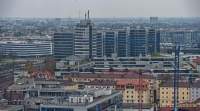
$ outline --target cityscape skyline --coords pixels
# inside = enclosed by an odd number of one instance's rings
[[[200,4],[200,0],[0,0],[0,111],[200,111],[200,16],[198,4]]]
[[[57,17],[60,18],[64,18],[68,17],[77,18],[84,18],[84,12],[88,10],[88,9],[92,12],[91,17],[94,18],[104,18],[127,17],[147,17],[151,16],[168,17],[199,17],[200,13],[198,13],[198,5],[200,2],[199,0],[154,0],[150,1],[140,0],[108,0],[86,0],[82,1],[78,0],[58,0],[60,1],[52,0],[48,0],[48,2],[45,0],[33,0],[35,1],[27,0],[19,0],[21,1],[13,0],[1,0],[0,3],[0,17],[25,17],[53,18]]]

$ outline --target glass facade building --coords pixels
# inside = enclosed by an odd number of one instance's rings
[[[97,33],[96,34],[96,56],[99,57],[103,57],[103,45],[104,47],[103,40],[103,33],[99,32]]]
[[[109,31],[111,32],[105,32],[104,43],[104,55],[108,57],[109,57],[113,56],[111,55],[114,54],[116,50],[115,43],[116,35],[115,37],[115,32],[113,31]]]
[[[53,51],[54,57],[56,60],[60,60],[67,57],[68,56],[73,55],[74,51],[74,34],[69,32],[70,33],[56,33],[54,34],[53,43]]]
[[[95,56],[94,54],[97,54],[93,51],[97,50],[95,49],[95,45],[94,41],[95,41],[93,30],[93,25],[91,21],[92,20],[86,19],[88,20],[83,20],[79,23],[76,26],[75,30],[74,47],[74,54],[77,56],[79,56],[87,58],[91,58]]]
[[[126,57],[127,55],[127,31],[125,30],[121,30],[116,33],[118,33],[117,38],[117,56],[120,57]]]
[[[153,54],[159,53],[160,51],[160,32],[155,30],[156,29],[149,29],[148,32],[148,54],[152,55]]]
[[[123,29],[118,29],[114,30],[108,29],[110,30],[104,30],[96,34],[96,51],[97,57],[104,57],[102,56],[110,57],[113,55],[111,54],[116,54],[117,57],[136,57],[140,55],[145,56],[149,54],[150,55],[161,52],[160,51],[160,32],[155,29],[151,28],[147,29],[148,28],[132,28],[131,30]]]
[[[128,49],[129,47],[128,51],[129,51],[128,53],[130,57],[134,57],[142,55],[142,56],[146,56],[147,52],[147,37],[146,30],[143,28],[133,28],[135,29],[131,29],[129,35],[129,40],[128,45],[129,45]]]
[[[19,41],[11,41],[9,42],[1,42],[0,45],[1,48],[0,49],[1,52],[0,53],[5,56],[10,55],[14,56],[18,58],[23,58],[36,57],[40,57],[52,55],[52,43],[50,42],[35,42]]]

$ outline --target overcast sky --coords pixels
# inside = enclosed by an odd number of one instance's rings
[[[147,17],[151,16],[168,17],[195,17],[200,16],[200,0],[0,0],[0,17],[79,17],[79,14],[83,19],[84,15],[84,12],[90,9],[91,13],[92,18],[97,18],[102,17],[100,18],[111,17]]]

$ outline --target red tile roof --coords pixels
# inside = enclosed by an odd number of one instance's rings
[[[199,65],[200,63],[200,57],[195,58],[197,59],[193,59],[193,62]]]
[[[136,85],[140,85],[138,84],[142,85],[146,85],[150,84],[146,81],[142,80],[138,81],[140,80],[130,80],[126,79],[128,80],[117,80],[117,85],[129,85],[127,84]]]
[[[132,79],[136,78],[140,78],[139,77],[139,74],[135,72],[118,72],[114,73],[116,72],[110,72],[112,73],[106,72],[108,73],[94,74],[70,74],[65,76],[65,77],[84,78],[108,78],[106,79],[112,78],[114,79],[123,78],[121,79],[126,78]],[[153,75],[141,74],[143,75],[140,75],[141,78],[146,79],[154,79]]]

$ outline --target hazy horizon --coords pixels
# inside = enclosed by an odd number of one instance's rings
[[[89,9],[91,13],[91,17],[94,18],[124,18],[145,17],[155,16],[162,17],[172,17],[176,18],[187,17],[200,17],[200,12],[197,12],[200,10],[199,6],[200,4],[200,0],[0,0],[0,17],[4,17],[35,18],[70,18],[68,17],[75,18],[84,18],[84,13]]]

